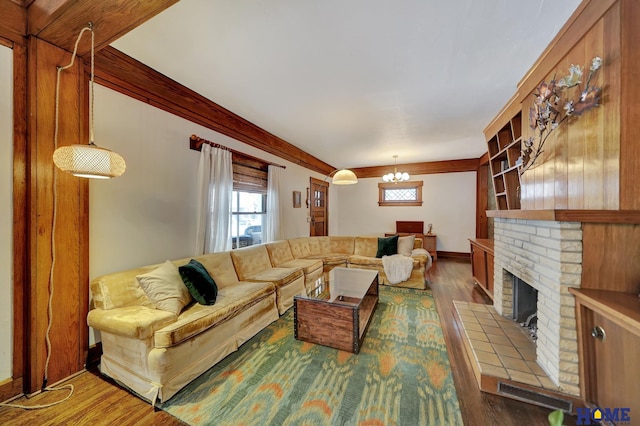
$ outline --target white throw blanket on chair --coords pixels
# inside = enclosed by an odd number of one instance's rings
[[[383,267],[389,284],[397,284],[401,282],[406,281],[410,278],[413,268],[413,258],[398,254],[394,254],[396,255],[384,256],[382,258]]]

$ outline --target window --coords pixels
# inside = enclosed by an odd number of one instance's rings
[[[234,190],[232,202],[232,248],[243,247],[262,243],[262,230],[263,220],[266,213],[266,194],[253,192],[239,191]]]
[[[262,243],[262,228],[266,213],[266,208],[268,164],[234,151],[233,156],[233,188],[231,232],[233,249]]]
[[[408,182],[388,183],[378,183],[379,191],[379,206],[422,206],[422,193],[423,181],[406,181]]]

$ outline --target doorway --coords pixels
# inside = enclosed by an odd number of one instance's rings
[[[315,178],[310,178],[310,191],[309,195],[310,203],[310,236],[328,236],[328,201],[329,183]]]

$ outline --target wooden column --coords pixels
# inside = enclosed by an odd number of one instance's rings
[[[83,369],[88,347],[88,329],[85,324],[88,308],[88,182],[57,170],[52,161],[54,146],[55,90],[57,65],[68,65],[72,54],[31,36],[28,42],[28,76],[27,80],[29,156],[27,162],[28,192],[27,200],[28,220],[28,278],[26,318],[28,333],[26,356],[25,392],[33,392],[41,389],[47,352],[45,338],[48,321],[49,280],[53,249],[55,249],[55,268],[52,280],[54,285],[52,325],[50,334],[51,352],[47,383],[52,384]],[[60,87],[58,146],[85,143],[88,139],[88,87],[81,60],[77,57],[75,66],[62,72]],[[54,206],[57,210],[56,224],[53,228]],[[52,246],[52,233],[55,233],[55,246]],[[54,178],[57,182],[54,196]]]

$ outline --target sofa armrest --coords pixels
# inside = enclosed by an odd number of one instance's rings
[[[87,321],[88,325],[101,331],[127,337],[135,338],[143,340],[152,337],[156,331],[177,320],[175,315],[167,311],[149,308],[144,306],[131,306],[107,310],[99,309],[94,309],[90,311],[87,317]]]

